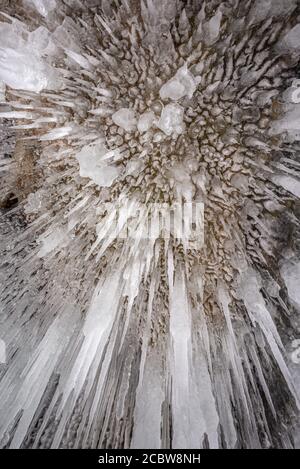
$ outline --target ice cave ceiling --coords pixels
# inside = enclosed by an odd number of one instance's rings
[[[300,338],[300,8],[298,0],[0,0],[0,242],[0,448],[299,448]]]

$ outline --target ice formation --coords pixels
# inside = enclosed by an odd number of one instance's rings
[[[171,136],[173,134],[181,134],[184,130],[184,124],[183,119],[184,115],[184,111],[183,107],[177,104],[167,104],[162,110],[160,118],[158,122],[158,126],[167,136]]]
[[[137,123],[134,111],[130,109],[122,108],[121,108],[112,115],[112,121],[119,127],[127,132],[134,131],[136,128]]]
[[[172,78],[166,83],[161,87],[159,94],[162,100],[170,99],[176,101],[187,95],[191,99],[197,87],[201,80],[201,77],[195,78],[189,71],[186,64],[179,68],[174,77]]]
[[[107,187],[111,186],[114,180],[118,177],[120,172],[116,166],[112,164],[108,164],[105,161],[113,157],[118,152],[114,151],[109,151],[102,143],[97,145],[88,145],[83,147],[76,155],[80,168],[79,173],[81,177],[90,179],[96,183],[100,187]]]
[[[0,448],[290,448],[299,445],[300,326],[299,313],[300,182],[299,175],[300,105],[298,91],[300,48],[299,2],[276,0],[142,0],[2,0],[0,14],[1,297],[0,336]],[[194,230],[192,239],[178,234],[187,225]],[[197,209],[200,222],[192,227],[189,216]],[[145,228],[150,217],[152,230],[149,237]],[[169,226],[167,215],[171,212],[173,226]]]

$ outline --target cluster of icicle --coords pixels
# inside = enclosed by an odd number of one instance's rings
[[[0,28],[1,252],[1,302],[0,335],[2,358],[0,365],[0,447],[9,448],[288,448],[294,446],[299,407],[300,359],[295,350],[300,338],[299,194],[300,110],[297,76],[300,53],[300,11],[296,0],[17,0],[1,0]],[[133,217],[137,234],[144,219],[134,216],[137,206],[170,206],[176,202],[204,204],[204,243],[198,247],[171,236],[123,238],[111,233],[112,218],[126,206],[122,219],[124,224]]]

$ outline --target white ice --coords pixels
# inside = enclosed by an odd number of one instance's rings
[[[181,134],[184,130],[184,124],[183,120],[184,110],[180,105],[173,103],[175,104],[167,104],[163,109],[159,121],[157,125],[165,134],[169,136],[173,133],[177,134]]]
[[[300,104],[293,105],[289,105],[286,110],[286,112],[281,119],[274,122],[269,133],[277,135],[286,132],[292,141],[296,140],[300,141]],[[300,35],[299,37],[299,45],[300,43]],[[300,34],[300,27],[299,32]]]
[[[45,200],[45,191],[41,189],[37,191],[30,194],[29,195],[24,209],[27,214],[36,212],[41,209],[43,200]]]
[[[58,247],[62,248],[68,244],[69,240],[67,233],[67,229],[62,227],[57,227],[47,235],[40,238],[40,241],[42,245],[38,253],[38,257],[44,257],[52,251]]]
[[[220,31],[220,27],[222,18],[222,13],[219,9],[216,14],[205,24],[205,42],[210,45],[214,43],[217,39],[219,35]]]
[[[41,55],[51,52],[49,34],[45,29],[41,27],[31,33],[27,32],[21,23],[15,21],[12,23],[0,23],[0,80],[13,89],[21,89],[29,91],[39,92],[45,88],[56,89],[61,86],[60,78],[58,72],[50,65],[46,61]]]
[[[6,363],[6,347],[5,343],[1,338],[0,340],[0,365],[2,362],[2,364]]]
[[[273,177],[273,182],[281,186],[293,194],[300,198],[300,184],[298,180],[290,176],[281,174],[283,175],[277,175]]]
[[[201,80],[201,77],[194,77],[192,73],[188,69],[186,63],[183,66],[179,68],[173,78],[172,78],[161,87],[160,91],[160,95],[161,99],[165,100],[170,99],[176,101],[187,95],[191,99],[197,87]]]
[[[115,124],[123,129],[127,132],[130,132],[135,130],[136,129],[137,121],[135,116],[135,112],[131,109],[127,108],[121,108],[112,115],[112,119]]]
[[[141,132],[142,133],[148,131],[152,126],[155,120],[155,116],[153,112],[152,111],[148,111],[142,114],[141,114],[138,120],[137,127],[140,133]]]
[[[300,261],[294,264],[287,262],[281,267],[280,271],[287,288],[289,297],[300,307],[300,290],[299,286],[300,272]]]
[[[284,14],[287,15],[290,10],[296,6],[296,0],[290,0],[286,1],[278,0],[254,0],[250,13],[250,17],[252,22],[256,23],[268,18],[272,15],[274,17]]]
[[[89,145],[82,148],[82,149],[76,156],[80,166],[80,176],[89,178],[101,187],[109,187],[118,176],[120,171],[117,167],[111,164],[104,162],[105,158],[109,153],[106,147],[101,144],[96,145],[92,146]]]
[[[6,87],[4,82],[0,80],[0,103],[3,102],[1,103],[5,102],[5,95]]]
[[[162,406],[164,396],[163,367],[159,351],[151,348],[148,352],[145,368],[142,379],[138,387],[137,392],[135,408],[133,433],[131,447],[134,448],[149,448],[160,449],[161,441],[160,435]]]
[[[56,0],[25,0],[24,3],[31,6],[34,6],[39,13],[43,16],[45,17],[52,11],[56,8]]]
[[[284,49],[285,50],[299,54],[300,52],[300,24],[298,24],[293,28],[285,35],[280,44],[280,48]]]

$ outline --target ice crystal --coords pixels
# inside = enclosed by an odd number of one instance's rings
[[[300,337],[299,300],[299,142],[300,138],[299,69],[299,6],[295,0],[185,0],[2,0],[0,9],[1,227],[0,414],[0,446],[9,448],[289,448],[300,443],[296,428],[299,421],[299,366],[297,346]],[[195,209],[199,216],[195,227],[190,221]],[[144,227],[151,217],[151,236]],[[188,228],[190,236],[181,235]]]

